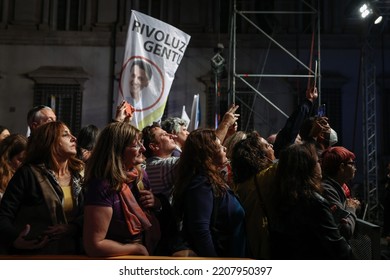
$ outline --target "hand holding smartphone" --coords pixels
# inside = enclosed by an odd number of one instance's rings
[[[317,116],[321,117],[325,117],[326,115],[326,106],[327,105],[323,104],[319,106],[318,109]]]
[[[133,114],[135,111],[135,109],[132,105],[125,101],[125,103],[126,109],[125,109],[127,114],[129,115],[133,115]]]

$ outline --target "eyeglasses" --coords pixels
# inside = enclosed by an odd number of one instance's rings
[[[130,147],[135,149],[138,150],[142,148],[143,147],[145,146],[143,145],[144,143],[143,139],[142,139],[138,141],[137,142],[135,145],[130,146]]]

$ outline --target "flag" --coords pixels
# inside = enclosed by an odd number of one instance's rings
[[[194,97],[192,106],[191,111],[191,120],[188,129],[188,131],[192,131],[198,128],[200,120],[200,116],[199,101],[199,94],[195,94]]]
[[[190,121],[190,119],[187,113],[186,114],[185,105],[183,105],[182,113],[181,118],[181,119],[185,120],[187,124],[187,128],[188,128]]]
[[[163,114],[175,73],[183,57],[190,39],[189,35],[174,27],[166,23],[136,11],[132,10],[127,37],[124,59],[121,71],[117,101],[118,106],[124,99],[136,108],[132,120],[132,124],[140,129],[156,121],[160,121]]]

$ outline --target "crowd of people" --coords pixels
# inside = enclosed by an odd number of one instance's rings
[[[130,124],[132,113],[124,102],[118,106],[116,118],[101,130],[93,125],[83,126],[76,138],[66,124],[57,119],[52,109],[46,106],[33,107],[26,115],[31,134],[28,138],[19,134],[13,134],[1,125],[0,156],[0,253],[12,255],[87,255],[91,257],[106,257],[126,255],[271,259],[352,259],[357,258],[349,241],[354,234],[360,202],[351,195],[348,184],[354,178],[356,170],[354,153],[341,146],[336,146],[337,134],[331,127],[326,117],[312,116],[317,90],[313,88],[307,92],[305,100],[288,119],[285,126],[276,134],[269,137],[258,132],[237,131],[238,106],[232,105],[224,115],[217,129],[201,128],[188,132],[186,121],[174,116],[150,125],[140,130]]]

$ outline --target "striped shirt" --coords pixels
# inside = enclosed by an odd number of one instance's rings
[[[174,178],[175,168],[179,160],[179,157],[174,157],[162,158],[154,156],[146,159],[146,173],[148,174],[151,190],[154,194],[158,194],[163,193],[169,200],[172,193],[174,182]]]

